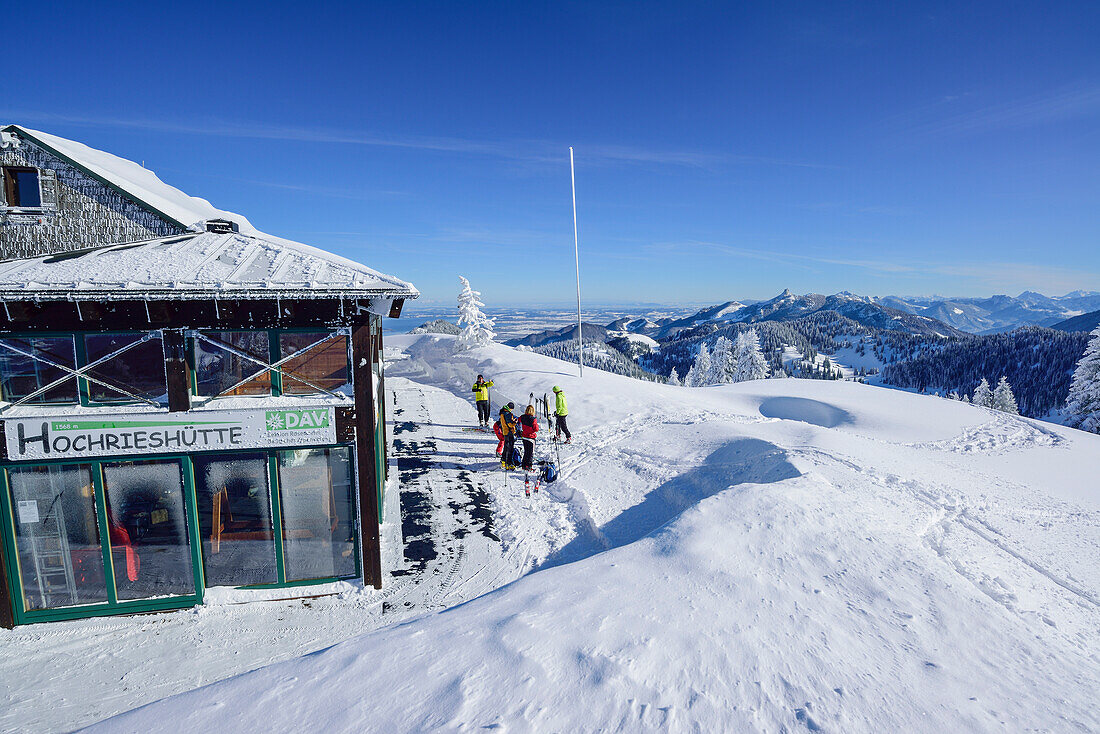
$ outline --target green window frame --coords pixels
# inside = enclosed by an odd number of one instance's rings
[[[6,463],[0,467],[0,509],[5,527],[4,538],[8,580],[15,622],[21,624],[155,611],[162,611],[190,607],[202,602],[203,594],[200,559],[194,542],[197,517],[194,510],[193,485],[190,475],[190,462],[184,455],[141,457],[164,461],[179,461],[183,485],[184,514],[189,542],[195,593],[162,597],[153,599],[119,600],[115,576],[107,509],[103,465],[119,461],[119,457],[106,457],[99,459]],[[11,505],[11,492],[9,482],[9,470],[34,465],[91,466],[96,513],[104,566],[103,570],[107,596],[107,602],[43,609],[28,609],[23,590],[20,561],[15,542],[16,534],[14,509]]]
[[[333,329],[320,327],[304,327],[285,329],[266,329],[254,330],[268,333],[269,365],[293,354],[282,354],[279,337],[283,334],[328,333],[344,336],[348,347],[347,362],[348,380],[350,384],[352,372],[350,352],[350,331],[345,327]],[[193,397],[206,397],[199,394],[197,372],[197,360],[196,339],[188,336],[187,354],[188,358],[189,380]],[[270,397],[280,397],[284,395],[283,374],[277,370],[269,370],[270,380]],[[243,329],[195,329],[213,336],[219,332],[228,331],[248,331]],[[287,394],[305,398],[323,393],[292,392]],[[265,398],[269,395],[256,395],[247,397]]]
[[[85,340],[86,336],[134,336],[139,338],[160,329],[152,329],[145,331],[126,330],[61,332],[17,332],[2,334],[0,338],[24,340],[38,338],[64,338],[73,340],[76,369],[81,369],[89,364]],[[143,405],[144,404],[121,395],[118,399],[104,400],[93,400],[90,381],[81,376],[76,378],[78,397],[77,401],[32,402],[29,406],[56,405],[78,405],[83,407]]]
[[[0,515],[10,595],[16,625],[23,624],[188,608],[202,603],[206,587],[204,573],[193,458],[199,455],[228,455],[236,452],[215,451],[190,454],[157,454],[138,457],[143,460],[180,461],[182,470],[185,515],[195,589],[195,594],[163,597],[155,599],[118,600],[106,507],[106,490],[103,477],[103,465],[136,457],[104,457],[50,461],[0,463]],[[36,465],[91,465],[96,505],[96,516],[104,558],[104,572],[108,595],[107,602],[28,611],[23,592],[21,570],[16,544],[15,509],[12,504],[7,470]],[[266,453],[278,582],[237,587],[244,589],[278,589],[321,584],[361,577],[361,526],[353,534],[354,575],[287,581],[284,534],[284,520],[281,506],[278,453],[291,449],[342,449],[348,451],[353,521],[362,522],[357,494],[358,481],[354,444],[338,444],[297,446],[274,449],[255,449],[252,453]]]
[[[74,364],[74,369],[78,369],[81,365],[77,342],[82,342],[82,338],[78,340],[76,335],[71,333],[6,333],[0,335],[0,339],[7,340],[29,341],[36,339],[69,339],[73,346]],[[36,400],[26,405],[33,406],[56,405],[81,405],[81,378],[69,378],[77,381],[77,400]],[[0,386],[0,400],[12,402],[20,398],[11,399],[3,393],[2,385]]]

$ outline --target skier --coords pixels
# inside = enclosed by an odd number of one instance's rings
[[[516,427],[516,419],[513,413],[514,403],[510,402],[500,409],[498,421],[503,436],[498,447],[502,452],[502,464],[506,468],[512,468],[512,458],[514,451],[514,447]]]
[[[566,443],[571,443],[571,433],[568,428],[567,423],[568,410],[565,395],[559,386],[554,386],[553,391],[556,397],[554,414],[555,420],[555,436],[556,440],[560,440],[561,434],[564,433],[566,437]]]
[[[472,391],[475,397],[478,415],[479,427],[489,427],[490,417],[489,388],[494,385],[493,381],[486,382],[481,374],[478,374],[477,379],[472,387]]]
[[[528,405],[523,416],[520,417],[518,426],[521,437],[524,443],[524,450],[522,464],[523,470],[530,471],[533,467],[533,458],[535,443],[539,427],[535,413],[535,409],[533,405]]]

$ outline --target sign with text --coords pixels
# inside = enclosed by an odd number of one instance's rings
[[[22,418],[4,420],[7,458],[14,461],[59,459],[263,448],[273,448],[336,443],[335,412],[333,407],[309,407],[254,410],[204,411],[185,414],[130,414],[114,415],[90,414],[65,418]]]

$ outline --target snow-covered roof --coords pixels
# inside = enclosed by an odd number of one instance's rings
[[[195,299],[215,297],[260,298],[287,295],[302,298],[344,296],[382,296],[390,298],[416,298],[420,293],[409,283],[381,273],[353,261],[304,244],[260,234],[200,232],[150,240],[0,262],[0,300],[50,299],[55,300],[116,300],[142,298]]]
[[[161,181],[155,173],[134,162],[68,139],[16,125],[9,125],[3,131],[13,132],[59,157],[133,199],[145,208],[187,229],[198,231],[204,229],[201,223],[211,219],[225,219],[237,223],[241,232],[256,234],[257,230],[241,215],[218,209],[204,199],[188,195],[180,190]]]

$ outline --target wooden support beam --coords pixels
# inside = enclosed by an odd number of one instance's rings
[[[383,362],[383,339],[381,326],[379,322],[376,334],[376,357],[378,368],[379,382],[377,391],[379,411],[378,421],[381,420],[383,445],[382,449],[383,465],[381,469],[385,481],[389,480],[388,450],[390,438],[388,424],[388,410],[386,400],[384,367]]]
[[[162,334],[162,344],[164,355],[169,412],[182,412],[190,410],[191,404],[190,376],[187,363],[184,329],[163,329]]]
[[[359,487],[359,508],[363,575],[364,583],[380,589],[382,585],[381,554],[380,549],[378,473],[381,468],[377,466],[376,419],[372,372],[374,356],[374,341],[371,334],[370,315],[366,314],[356,318],[352,333],[352,376],[355,405],[357,475]]]

